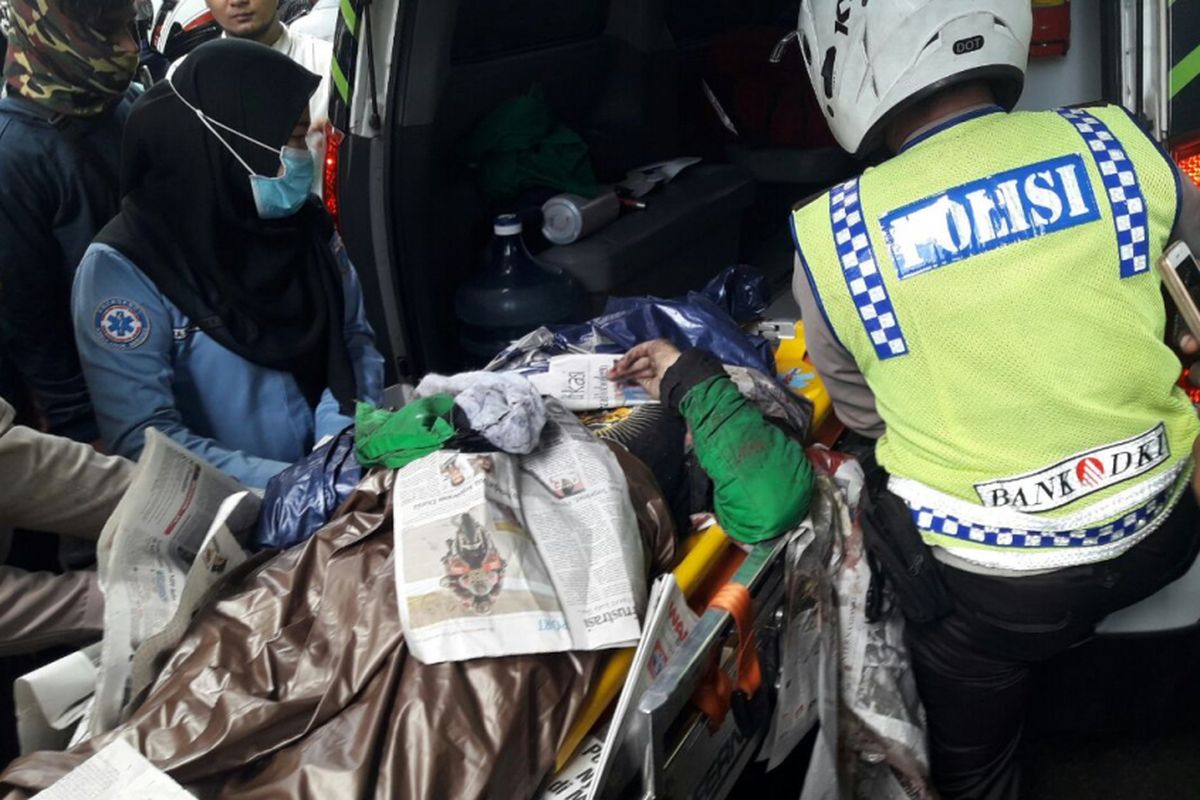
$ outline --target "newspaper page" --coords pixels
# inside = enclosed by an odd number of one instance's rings
[[[400,616],[409,650],[422,664],[531,652],[551,652],[571,649],[571,638],[554,587],[521,514],[518,490],[518,459],[507,454],[440,451],[413,462],[398,472],[393,487],[395,523],[395,562]]]
[[[857,772],[846,777],[856,798],[892,798],[929,797],[924,778],[928,773],[923,713],[903,637],[903,624],[898,611],[882,622],[867,622],[865,604],[871,572],[863,551],[861,527],[853,524],[846,542],[843,566],[837,576],[836,589],[841,645],[841,699],[846,708],[842,739],[851,750],[863,756],[855,760]]]
[[[91,728],[93,736],[118,725],[127,698],[133,653],[140,644],[163,628],[171,619],[179,605],[189,569],[204,546],[213,519],[222,501],[242,488],[240,484],[152,428],[147,430],[145,446],[128,491],[104,527],[98,545],[99,582],[105,597],[104,632]]]
[[[502,453],[436,452],[399,470],[394,485],[397,596],[402,627],[413,656],[425,664],[473,658],[623,646],[635,642],[639,636],[638,614],[644,604],[644,561],[636,521],[620,469],[611,453],[562,406],[551,401],[540,451],[521,458]]]
[[[641,636],[639,618],[646,605],[646,563],[636,517],[623,471],[610,449],[557,401],[547,400],[547,424],[540,449],[521,459],[520,494],[524,515],[556,589],[572,638],[572,649],[591,650],[634,645]]]
[[[95,706],[95,695],[93,691],[88,697],[83,706],[81,717],[72,734],[64,750],[71,750],[91,737],[90,730],[92,718]]]
[[[15,679],[13,690],[17,721],[17,733],[21,754],[44,750],[62,750],[69,744],[73,730],[84,716],[93,693],[100,660],[101,646],[98,642]]]
[[[591,787],[597,783],[597,765],[604,747],[603,737],[605,733],[602,729],[594,733],[589,733],[583,738],[575,755],[563,768],[559,773],[548,779],[536,796],[537,800],[585,800]]]
[[[690,608],[673,575],[668,573],[658,577],[651,589],[643,635],[635,652],[630,671],[618,700],[605,740],[595,779],[591,784],[586,797],[618,796],[626,781],[637,769],[643,754],[629,752],[624,748],[629,717],[643,694],[662,671],[696,626],[699,618]],[[606,783],[614,778],[618,784],[606,790]]]
[[[858,503],[865,482],[861,468],[853,458],[826,451],[813,454],[821,492],[833,501],[834,542],[827,569],[833,584],[833,600],[828,619],[836,629],[835,663],[824,656],[818,682],[821,727],[800,800],[848,797],[890,800],[933,797],[927,785],[928,765],[925,744],[924,718],[903,639],[903,619],[897,610],[881,622],[867,622],[865,604],[871,573],[863,544],[861,526],[857,523]],[[836,483],[837,491],[827,489],[831,478]]]
[[[32,800],[194,800],[194,796],[157,768],[124,740],[119,739],[104,748],[49,787],[33,796]]]
[[[775,706],[770,727],[760,751],[759,760],[767,760],[767,770],[773,770],[786,759],[817,722],[819,683],[822,656],[829,656],[830,667],[835,666],[833,628],[821,612],[832,607],[831,586],[826,570],[832,537],[828,500],[815,492],[813,506],[803,525],[791,536],[786,553],[784,622],[779,644],[779,671]]]
[[[162,658],[174,650],[182,639],[197,611],[205,605],[211,594],[224,577],[236,569],[250,557],[241,543],[246,541],[259,516],[262,500],[252,491],[241,491],[225,499],[219,508],[198,554],[187,573],[174,615],[159,631],[146,639],[135,651],[131,663],[130,696],[136,698],[155,681],[160,671]]]
[[[843,793],[839,764],[842,736],[841,704],[839,695],[841,672],[838,608],[833,589],[834,577],[842,565],[844,541],[849,519],[842,497],[843,488],[834,484],[828,474],[818,471],[816,475],[815,511],[828,518],[831,529],[831,539],[819,589],[821,622],[830,629],[822,639],[815,686],[817,715],[819,726],[799,800],[840,800],[849,793]],[[786,655],[781,650],[781,661]]]
[[[619,383],[608,380],[608,371],[621,358],[621,354],[570,354],[551,357],[538,365],[536,370],[522,371],[540,393],[558,399],[566,409],[575,411],[622,407],[655,402],[645,390],[633,383]]]

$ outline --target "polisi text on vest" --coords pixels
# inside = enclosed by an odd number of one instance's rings
[[[1002,247],[1100,219],[1099,207],[1081,156],[1069,155],[1036,163],[966,183],[901,207],[884,215],[881,221],[899,277],[903,279]]]

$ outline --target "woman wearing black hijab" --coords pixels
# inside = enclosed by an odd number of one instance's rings
[[[114,452],[134,459],[143,448],[145,428],[153,427],[250,486],[262,486],[279,470],[303,456],[316,441],[347,426],[354,399],[379,401],[383,364],[364,314],[360,285],[323,207],[308,193],[314,170],[303,141],[308,99],[319,80],[285,56],[253,42],[225,39],[203,45],[182,61],[170,79],[155,86],[134,106],[126,129],[122,168],[122,210],[88,248],[76,276],[72,301],[75,333],[103,439]]]

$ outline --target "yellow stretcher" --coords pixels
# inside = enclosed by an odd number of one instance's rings
[[[756,620],[772,620],[782,594],[780,570],[775,568],[783,549],[781,540],[762,543],[748,552],[734,543],[717,524],[683,540],[684,557],[673,573],[680,589],[691,602],[713,591],[713,577],[745,584],[752,592]],[[710,769],[704,774],[681,776],[684,780],[671,781],[671,754],[659,752],[641,778],[647,792],[634,792],[638,797],[723,797],[753,754],[758,742],[740,734],[730,716],[716,732],[708,731],[701,719],[683,739],[701,737],[704,751],[714,751],[715,761],[708,762]],[[728,612],[711,609],[706,612],[683,649],[676,654],[666,672],[647,691],[644,701],[657,692],[658,698],[668,697],[671,714],[684,710],[713,653],[729,637],[731,618]],[[772,328],[778,337],[775,354],[777,373],[791,389],[813,401],[814,411],[810,439],[832,440],[831,399],[806,354],[802,322],[795,320],[793,330]],[[614,651],[558,754],[556,772],[563,769],[620,692],[632,664],[634,649]],[[657,732],[642,730],[642,734],[653,738]],[[703,759],[685,759],[694,766]],[[677,684],[663,693],[672,679]],[[714,769],[725,770],[720,774],[708,774]],[[758,637],[769,642],[772,637]]]

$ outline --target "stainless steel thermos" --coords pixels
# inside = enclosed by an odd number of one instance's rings
[[[615,220],[619,215],[621,204],[616,192],[608,191],[590,200],[575,194],[559,194],[546,201],[542,206],[543,218],[542,234],[547,240],[556,245],[565,245],[578,241]]]

